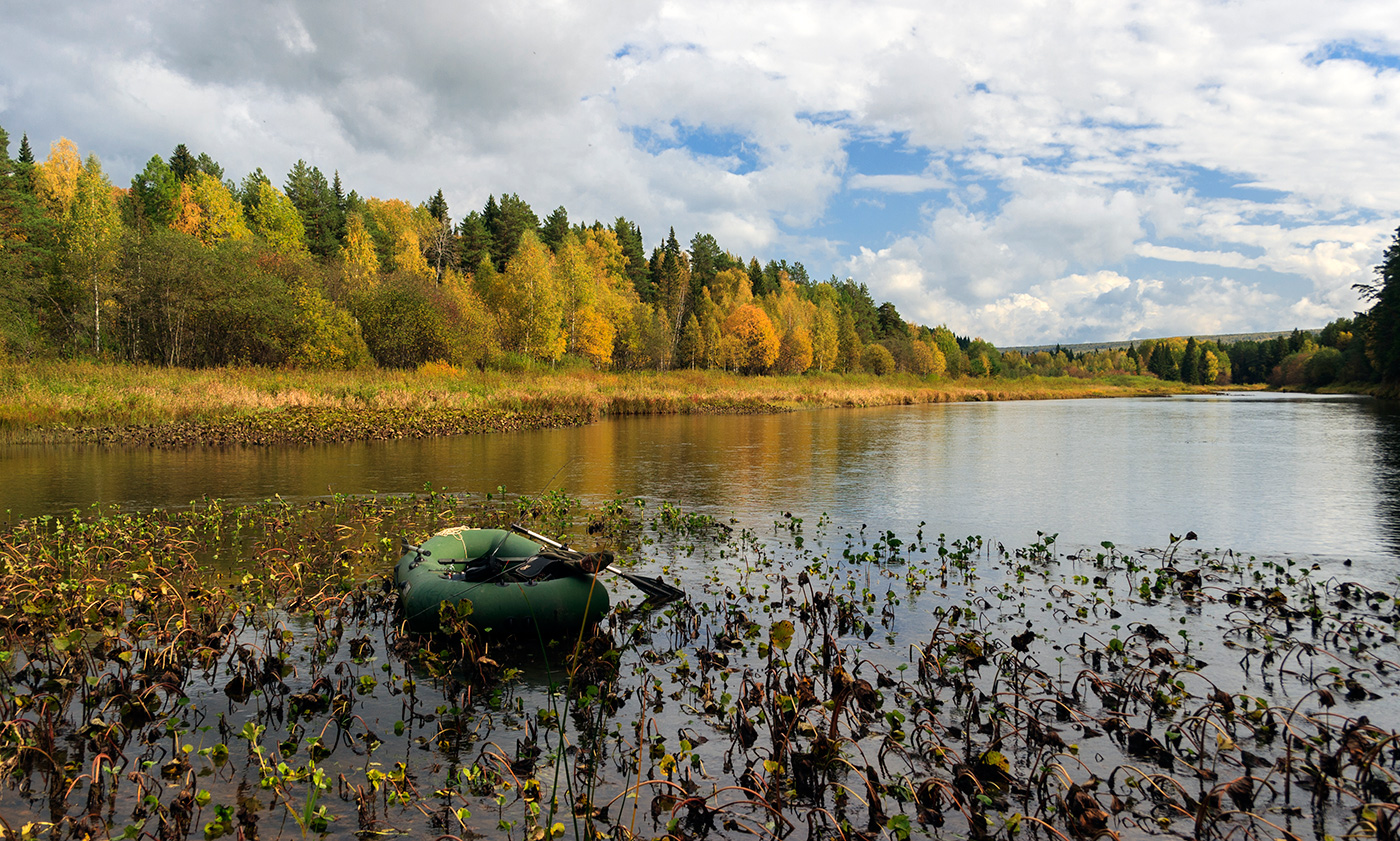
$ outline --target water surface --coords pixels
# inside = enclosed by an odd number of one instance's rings
[[[1063,546],[1095,545],[1106,539],[1126,548],[1165,545],[1170,535],[1196,531],[1202,546],[1336,563],[1351,559],[1360,577],[1392,578],[1400,545],[1400,416],[1392,406],[1370,400],[1249,394],[1195,397],[956,404],[762,415],[623,418],[572,429],[292,448],[232,447],[191,450],[24,446],[0,448],[0,507],[11,519],[106,504],[141,507],[182,505],[205,496],[239,500],[316,498],[332,493],[403,493],[433,487],[478,493],[504,489],[532,495],[554,488],[593,501],[639,496],[762,526],[786,511],[812,520],[825,513],[842,528],[910,530],[923,521],[933,534],[978,535],[1012,546],[1033,541],[1037,532],[1058,533]]]

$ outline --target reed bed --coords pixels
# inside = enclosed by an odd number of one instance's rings
[[[0,435],[12,442],[69,440],[190,445],[205,431],[214,443],[299,443],[308,429],[324,428],[323,440],[479,431],[586,422],[609,416],[690,413],[780,412],[806,408],[865,407],[967,401],[1158,395],[1205,389],[1166,383],[1146,377],[923,380],[907,375],[890,376],[820,374],[748,377],[714,371],[600,372],[585,368],[533,369],[513,372],[464,370],[433,364],[416,371],[309,372],[248,367],[194,370],[79,362],[0,363]],[[428,424],[418,431],[399,421],[407,413],[426,413],[469,420]],[[350,415],[372,427],[367,431],[335,420]],[[248,419],[258,419],[256,432],[243,434]],[[162,428],[180,424],[190,426],[164,435]],[[279,426],[295,429],[276,435]]]

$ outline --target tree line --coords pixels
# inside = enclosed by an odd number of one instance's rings
[[[16,357],[84,356],[177,366],[253,364],[314,368],[415,367],[432,362],[481,368],[553,363],[568,357],[604,370],[708,368],[750,373],[861,372],[953,377],[1143,373],[1190,382],[1237,382],[1379,376],[1370,348],[1375,319],[1362,313],[1300,343],[1218,345],[1189,338],[1149,341],[1118,351],[1003,354],[988,342],[905,321],[891,302],[876,304],[865,284],[846,279],[812,280],[801,262],[739,257],[702,232],[683,245],[673,229],[648,254],[639,225],[627,219],[575,224],[562,205],[541,219],[523,198],[506,192],[454,220],[441,191],[417,205],[398,199],[366,198],[304,161],[297,161],[278,187],[260,168],[235,183],[215,160],[179,144],[167,158],[155,154],[127,187],[113,186],[94,153],[83,157],[66,138],[53,144],[45,161],[36,160],[26,135],[12,160],[8,134],[0,127],[0,354]],[[1391,306],[1378,285],[1376,304]]]

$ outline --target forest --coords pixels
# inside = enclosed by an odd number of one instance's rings
[[[611,223],[573,223],[562,205],[541,219],[523,198],[506,192],[454,220],[441,191],[416,205],[400,199],[366,198],[300,160],[277,186],[260,168],[234,182],[215,160],[179,144],[167,158],[155,154],[127,187],[113,185],[96,156],[61,138],[40,162],[24,136],[12,160],[9,135],[0,127],[0,359],[89,358],[178,367],[249,365],[314,369],[417,368],[428,364],[510,370],[567,363],[611,370],[719,369],[747,374],[826,372],[907,373],[921,378],[1144,375],[1195,384],[1265,383],[1315,388],[1335,383],[1397,382],[1400,373],[1394,297],[1400,293],[1400,233],[1371,284],[1358,287],[1373,308],[1314,332],[1224,345],[1188,337],[1147,340],[1114,350],[1017,353],[937,327],[908,323],[891,302],[876,304],[865,284],[849,279],[812,280],[801,262],[738,256],[703,232],[683,246],[673,228],[648,255],[639,225],[620,216]]]

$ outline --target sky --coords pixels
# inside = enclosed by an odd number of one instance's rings
[[[177,143],[212,156],[235,181],[259,166],[278,184],[301,158],[364,195],[423,202],[441,188],[456,219],[500,193],[517,193],[542,217],[563,205],[574,223],[625,217],[640,225],[649,249],[673,228],[683,243],[703,231],[736,256],[802,262],[814,280],[851,277],[909,319],[1007,346],[1313,328],[1364,308],[1352,284],[1367,283],[1400,222],[1400,4],[1390,0],[1268,0],[888,2],[725,2],[660,0],[340,3],[297,0],[138,2],[0,0],[0,123],[14,140],[26,133],[40,160],[61,136],[98,155],[114,183],[124,186],[154,153],[168,158]]]

